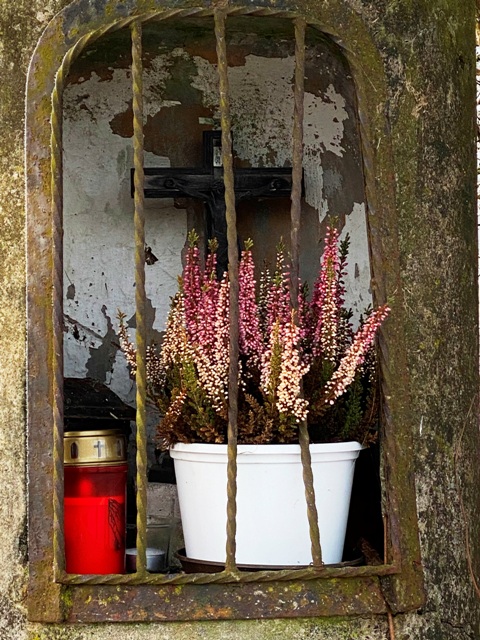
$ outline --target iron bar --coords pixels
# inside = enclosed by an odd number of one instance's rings
[[[137,574],[113,575],[84,575],[64,574],[62,582],[68,584],[86,585],[103,584],[120,584],[131,585],[138,584],[171,585],[193,584],[202,585],[214,584],[282,582],[323,579],[340,579],[394,575],[399,572],[399,566],[392,564],[386,565],[370,565],[338,567],[325,565],[319,568],[314,566],[273,570],[251,571],[240,571],[236,573],[229,573],[225,571],[214,573],[207,573],[151,574],[147,573],[144,577]]]
[[[64,81],[67,71],[61,67],[56,76],[52,96],[51,131],[51,174],[52,208],[53,289],[52,340],[52,365],[53,377],[52,381],[53,431],[53,481],[54,489],[53,504],[54,518],[53,527],[54,571],[55,577],[65,572],[65,549],[63,528],[64,512],[64,470],[63,465],[64,449],[63,440],[64,428],[63,371],[64,367],[63,354],[63,99]]]
[[[227,232],[228,252],[229,300],[229,322],[230,332],[229,355],[228,410],[228,452],[227,475],[227,521],[226,572],[236,572],[236,526],[237,506],[236,502],[237,492],[237,441],[239,332],[238,324],[239,316],[238,250],[237,245],[237,233],[233,165],[227,57],[225,35],[225,12],[217,9],[214,13],[219,82],[219,95],[222,137],[222,160],[224,175]]]
[[[290,288],[292,308],[298,309],[299,283],[299,237],[301,212],[303,145],[304,91],[305,61],[305,41],[306,23],[304,19],[298,18],[294,21],[295,33],[295,65],[294,88],[294,117],[292,137],[292,181],[291,204],[291,267]],[[322,554],[320,540],[320,535],[315,497],[313,473],[311,465],[310,444],[306,419],[299,424],[299,440],[308,519],[310,534],[313,565],[322,567]]]
[[[142,34],[142,25],[140,21],[134,21],[131,26],[132,52],[133,125],[133,132],[135,181],[134,206],[135,260],[136,348],[136,436],[137,450],[136,459],[137,541],[137,574],[144,579],[146,572],[147,470],[146,393],[147,386],[146,371],[145,274],[145,223],[144,200],[144,170],[143,95]]]

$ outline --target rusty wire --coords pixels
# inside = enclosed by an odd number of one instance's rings
[[[136,353],[136,440],[137,450],[136,454],[137,526],[137,563],[136,570],[140,577],[144,577],[146,572],[147,473],[146,395],[147,384],[146,375],[146,338],[145,303],[146,299],[145,284],[145,222],[144,199],[144,168],[143,100],[142,25],[138,20],[131,24],[132,56],[133,123],[134,169],[134,217],[135,253]]]
[[[393,615],[390,609],[388,607],[387,613],[387,618],[389,634],[389,640],[395,640],[395,631],[394,620]],[[388,606],[388,603],[386,603],[387,605]]]
[[[304,566],[297,568],[288,568],[280,570],[245,571],[238,572],[224,571],[216,573],[199,573],[187,574],[183,573],[167,575],[147,573],[145,578],[137,574],[109,575],[86,575],[66,574],[62,575],[62,582],[67,584],[88,585],[132,585],[136,584],[157,585],[172,585],[195,584],[199,585],[241,583],[262,583],[276,581],[280,582],[313,580],[320,577],[326,579],[341,579],[392,575],[398,572],[398,567],[394,565],[385,565],[343,566],[339,567],[324,565],[322,567]]]
[[[225,35],[225,11],[217,9],[214,14],[219,83],[219,98],[222,138],[222,158],[225,195],[228,253],[229,297],[229,368],[228,391],[228,450],[227,473],[227,532],[226,555],[226,572],[236,572],[236,549],[237,507],[237,431],[238,409],[239,308],[238,256],[232,146],[228,77],[228,68]]]
[[[299,283],[299,235],[301,215],[303,143],[304,91],[305,61],[305,38],[306,24],[304,19],[296,18],[295,23],[295,69],[294,92],[294,117],[292,137],[293,148],[292,157],[291,225],[291,267],[290,288],[292,307],[298,309]],[[307,423],[304,419],[299,426],[299,440],[308,519],[310,534],[312,558],[314,566],[322,566],[322,555],[313,477]]]
[[[301,218],[302,173],[303,153],[303,134],[304,100],[305,52],[305,33],[306,25],[304,19],[296,19],[294,23],[295,27],[295,64],[294,87],[294,113],[292,137],[292,178],[291,201],[291,270],[290,281],[291,303],[295,310],[298,306],[299,282],[299,234]]]

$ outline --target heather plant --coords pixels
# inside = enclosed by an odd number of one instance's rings
[[[279,246],[274,272],[263,271],[257,288],[251,240],[246,242],[239,261],[239,358],[238,443],[288,443],[297,441],[299,422],[307,421],[311,440],[315,442],[357,440],[365,444],[375,438],[378,401],[374,341],[378,328],[390,312],[387,305],[366,312],[356,332],[352,329],[351,312],[345,308],[345,274],[349,244],[348,237],[340,243],[336,228],[328,228],[324,251],[310,301],[305,287],[300,286],[298,299],[292,307],[289,284],[290,274],[286,265],[284,248]],[[196,233],[191,231],[183,274],[179,279],[178,291],[172,301],[164,338],[160,349],[152,345],[147,351],[147,367],[148,395],[161,414],[157,437],[162,447],[168,447],[177,442],[226,442],[228,415],[229,325],[229,284],[227,272],[219,281],[216,276],[216,243],[212,242],[203,268]],[[136,363],[135,349],[129,338],[123,315],[119,314],[121,347],[134,375]]]

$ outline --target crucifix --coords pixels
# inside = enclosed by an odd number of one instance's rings
[[[145,168],[145,180],[144,193],[146,198],[173,198],[188,197],[198,199],[204,203],[206,215],[206,230],[208,238],[216,238],[218,243],[217,258],[217,276],[221,277],[227,269],[228,261],[223,172],[221,152],[221,131],[203,131],[203,166],[199,168]],[[236,202],[257,198],[290,197],[292,178],[291,168],[243,168],[234,170],[234,185]],[[131,191],[133,196],[134,188],[132,168],[131,177]]]

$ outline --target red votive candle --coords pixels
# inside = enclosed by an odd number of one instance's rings
[[[64,533],[65,541],[66,573],[85,574],[117,574],[125,572],[126,502],[126,487],[127,465],[125,461],[125,447],[122,433],[111,431],[99,432],[69,432],[65,434]]]

